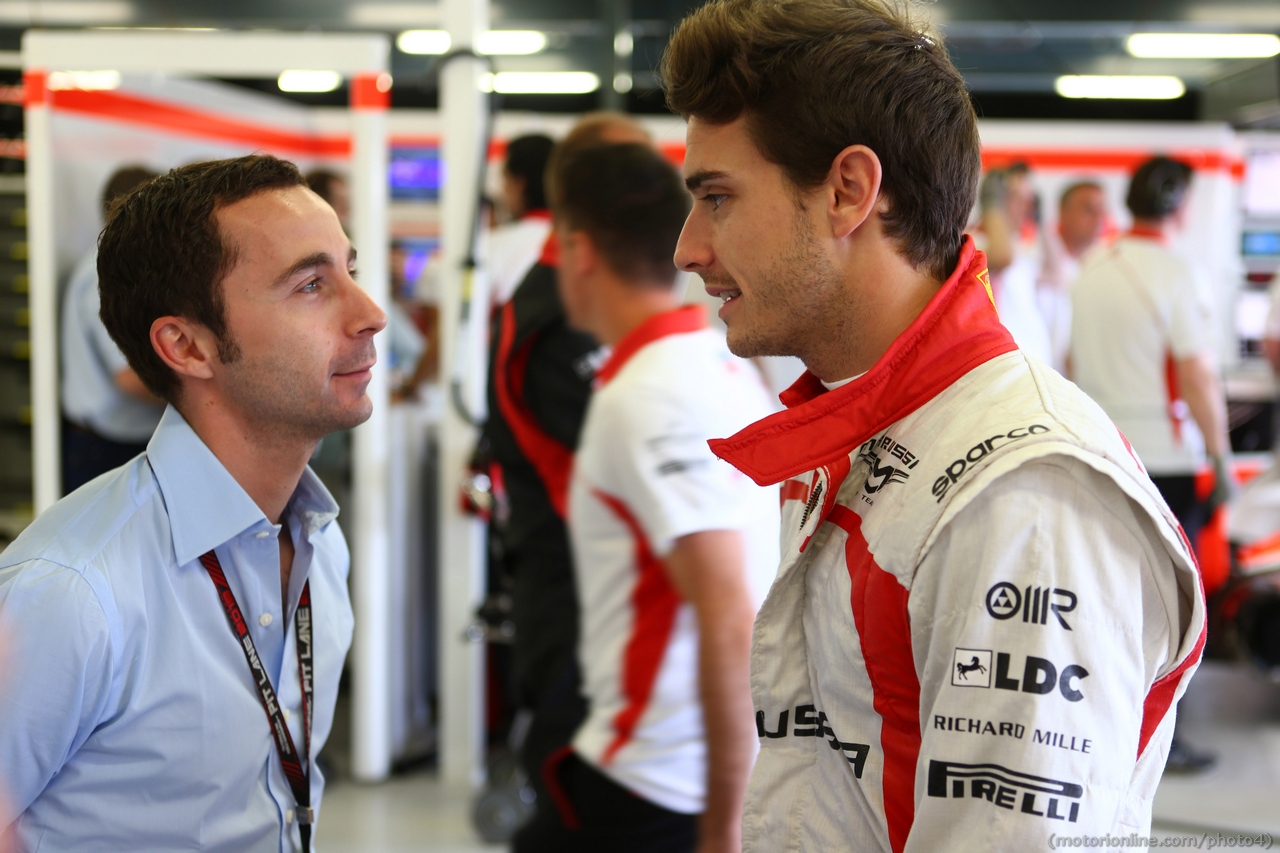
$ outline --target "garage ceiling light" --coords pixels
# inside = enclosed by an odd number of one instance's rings
[[[477,39],[476,52],[487,55],[527,55],[539,52],[547,46],[547,36],[544,32],[525,30],[500,30],[481,33]],[[407,54],[424,55],[438,55],[447,53],[451,46],[451,38],[446,30],[407,30],[400,33],[396,42],[398,49]]]
[[[583,94],[595,91],[600,88],[600,78],[594,73],[578,71],[568,72],[500,72],[496,74],[488,73],[481,76],[480,86],[483,91],[507,94]]]
[[[1133,56],[1143,58],[1267,58],[1280,54],[1280,38],[1273,34],[1181,33],[1140,33],[1129,36],[1126,43],[1127,50]]]
[[[1171,76],[1143,76],[1135,75],[1115,76],[1093,75],[1068,75],[1058,77],[1055,83],[1055,90],[1060,96],[1070,98],[1109,99],[1175,99],[1184,95],[1187,89],[1179,78]]]
[[[333,91],[342,84],[342,76],[335,71],[315,70],[286,70],[279,75],[278,86],[281,91],[288,92],[301,92],[320,93]]]
[[[113,90],[119,87],[121,83],[121,76],[119,72],[112,70],[100,71],[73,71],[51,72],[48,77],[47,85],[50,90]]]

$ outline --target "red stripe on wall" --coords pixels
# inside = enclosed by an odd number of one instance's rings
[[[259,149],[327,157],[350,157],[352,140],[347,136],[327,136],[284,130],[174,104],[114,91],[91,91],[68,89],[50,92],[53,107],[57,110],[147,126],[177,134],[243,144]]]
[[[882,720],[880,741],[884,758],[883,795],[888,834],[893,853],[903,852],[914,818],[915,776],[921,742],[919,712],[920,688],[914,664],[907,606],[908,592],[896,578],[877,565],[861,532],[860,517],[850,509],[836,505],[827,519],[847,532],[845,559],[851,582],[851,607],[867,672],[873,691],[873,707]]]
[[[635,559],[638,577],[632,592],[633,622],[631,634],[626,645],[622,665],[622,688],[627,703],[613,720],[615,736],[602,755],[601,764],[608,765],[618,751],[630,741],[636,725],[646,708],[671,636],[680,599],[659,559],[653,554],[643,530],[628,508],[619,498],[594,489],[593,494],[607,506],[629,530],[635,542]]]

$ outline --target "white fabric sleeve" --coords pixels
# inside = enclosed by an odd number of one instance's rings
[[[1188,602],[1180,601],[1173,565],[1151,521],[1111,480],[1071,457],[1050,457],[1029,463],[992,482],[950,521],[920,562],[909,601],[915,658],[921,679],[921,745],[916,773],[915,818],[906,851],[1045,850],[1050,834],[1071,835],[1142,832],[1148,828],[1126,825],[1126,801],[1137,761],[1144,703],[1153,681],[1174,664]]]
[[[677,538],[694,532],[742,528],[750,514],[743,509],[754,486],[743,474],[712,454],[706,442],[717,435],[715,430],[704,426],[712,418],[700,416],[698,407],[707,403],[685,399],[657,389],[640,388],[609,408],[606,430],[616,438],[616,451],[609,465],[607,489],[613,491],[633,511],[657,556],[666,557]]]
[[[1208,299],[1207,289],[1195,270],[1183,263],[1177,265],[1177,273],[1171,282],[1169,316],[1170,349],[1175,359],[1184,359],[1203,353],[1213,353],[1215,340],[1212,308]]]
[[[32,561],[0,572],[0,642],[5,646],[0,665],[0,832],[38,797],[98,725],[108,704],[114,669],[108,620],[94,591],[77,571],[41,561]]]

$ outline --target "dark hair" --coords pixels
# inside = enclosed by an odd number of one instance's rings
[[[1188,164],[1163,156],[1156,156],[1139,166],[1131,180],[1126,199],[1126,205],[1134,217],[1145,219],[1162,219],[1174,213],[1181,205],[1189,187],[1192,170]]]
[[[221,282],[236,262],[236,247],[225,242],[214,219],[217,210],[263,191],[306,184],[293,163],[263,154],[194,164],[169,171],[136,189],[117,203],[99,239],[97,264],[103,324],[142,381],[155,394],[173,403],[181,391],[180,379],[155,352],[150,339],[151,326],[159,316],[180,316],[207,327],[218,339],[219,357],[228,362],[236,359],[240,353],[227,328]]]
[[[505,170],[513,176],[524,180],[523,201],[525,211],[548,208],[549,204],[544,186],[544,178],[548,161],[555,144],[549,136],[538,134],[521,136],[510,141],[507,147]]]
[[[585,115],[574,125],[566,136],[555,145],[547,164],[544,183],[547,199],[553,209],[556,205],[556,189],[561,163],[587,148],[604,144],[649,141],[650,134],[636,119],[624,113],[609,111],[597,111]],[[632,138],[622,139],[618,136],[628,136]]]
[[[629,281],[640,283],[656,282],[669,285],[675,278],[674,251],[692,202],[677,171],[650,146],[635,144],[608,144],[588,147],[561,161],[559,174],[560,188],[555,215],[571,229],[587,232],[611,268]]]
[[[670,108],[681,115],[723,125],[745,114],[749,132],[765,158],[779,165],[798,188],[811,189],[825,181],[836,154],[851,144],[864,144],[875,152],[883,167],[882,190],[892,206],[883,218],[884,229],[911,263],[944,280],[956,266],[964,228],[973,206],[980,169],[979,142],[975,114],[963,81],[938,38],[910,16],[907,4],[884,0],[713,0],[687,17],[674,32],[663,58],[660,73]]]
[[[1093,180],[1081,180],[1073,183],[1064,189],[1059,197],[1059,206],[1060,208],[1066,204],[1072,195],[1076,193],[1087,189],[1099,191],[1103,190],[1101,184]]]
[[[107,181],[103,188],[100,201],[104,217],[108,217],[113,203],[118,198],[125,195],[143,183],[157,176],[157,172],[148,168],[140,166],[127,166],[116,170]]]
[[[317,169],[306,174],[305,181],[306,185],[326,202],[332,205],[333,199],[332,187],[335,182],[345,182],[345,178],[335,172],[325,169]]]

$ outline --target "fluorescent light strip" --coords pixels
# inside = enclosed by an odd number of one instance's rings
[[[1126,40],[1126,49],[1131,55],[1141,58],[1267,58],[1280,54],[1280,38],[1273,34],[1177,33],[1136,33]]]
[[[539,31],[517,30],[501,30],[482,33],[477,39],[476,52],[487,55],[527,55],[537,53],[546,48],[547,36]],[[438,55],[447,53],[451,46],[451,38],[446,30],[407,30],[400,33],[396,42],[398,49],[407,54],[422,55]]]
[[[300,92],[321,93],[333,91],[341,85],[343,76],[334,71],[320,70],[286,70],[279,75],[278,86],[281,91],[288,92]]]
[[[1171,76],[1147,76],[1133,75],[1115,76],[1093,75],[1068,75],[1058,77],[1055,83],[1055,90],[1060,96],[1069,98],[1108,99],[1137,99],[1146,100],[1175,99],[1184,95],[1187,89],[1179,78]]]
[[[52,90],[85,90],[94,91],[113,90],[121,86],[121,76],[119,72],[112,70],[102,70],[100,71],[69,71],[51,72],[48,76],[48,88]]]
[[[480,86],[483,91],[505,94],[583,94],[595,91],[600,88],[600,79],[596,74],[582,71],[568,72],[500,72],[496,74],[488,73],[481,76]]]

